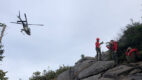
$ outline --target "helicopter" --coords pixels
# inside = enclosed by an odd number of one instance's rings
[[[29,25],[34,25],[41,26],[45,26],[42,24],[28,24],[28,22],[27,17],[25,12],[24,14],[25,20],[22,20],[20,15],[20,11],[19,10],[19,15],[17,17],[19,20],[16,22],[11,22],[9,23],[22,24],[23,28],[22,30],[21,28],[21,32],[23,32],[23,31],[28,35],[30,36],[31,35],[31,31],[29,27]]]

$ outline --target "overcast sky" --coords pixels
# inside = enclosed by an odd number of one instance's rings
[[[94,42],[95,44],[96,37],[100,37],[101,41],[107,42],[112,39],[116,39],[121,31],[126,25],[130,23],[130,18],[134,19],[134,21],[142,21],[141,17],[142,15],[142,0],[0,0],[0,22],[7,24],[7,29],[3,41],[5,51],[4,56],[3,62],[0,62],[0,69],[4,69],[4,71],[8,71],[7,75],[9,78],[9,80],[17,80],[20,78],[27,80],[31,77],[33,72],[37,71],[41,71],[45,69],[48,70],[48,67],[53,70],[57,69],[60,65],[64,64],[66,65],[73,66],[76,61],[80,59],[80,55],[83,54],[94,57],[96,54],[94,47]],[[20,25],[8,23],[12,21],[16,21],[19,10],[20,10],[22,18],[24,13],[26,13],[28,18],[29,23],[43,24],[46,25],[42,27],[40,26],[30,26],[31,30],[31,36],[24,35],[19,30],[23,27]],[[102,51],[106,51],[105,44],[102,47]]]

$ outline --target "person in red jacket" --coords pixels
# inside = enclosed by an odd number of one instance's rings
[[[127,62],[133,62],[137,61],[139,55],[140,55],[138,51],[138,49],[129,47],[128,48],[125,54],[126,56]]]
[[[99,40],[101,39],[97,38],[96,41],[95,45],[96,47],[97,59],[97,61],[100,61],[101,59],[101,52],[100,45],[104,43],[102,41],[100,44]]]
[[[116,41],[112,40],[108,43],[110,44],[106,46],[110,51],[111,53],[111,57],[115,62],[115,64],[118,64],[118,59],[117,48],[118,46]]]

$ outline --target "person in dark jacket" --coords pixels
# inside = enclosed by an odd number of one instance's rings
[[[140,55],[138,51],[138,49],[129,47],[128,48],[125,54],[126,56],[127,62],[129,63],[130,62],[134,62],[138,60],[138,56]]]
[[[99,40],[101,39],[97,38],[96,41],[95,45],[96,47],[97,59],[97,61],[100,61],[101,59],[101,52],[100,45],[104,43],[102,41],[100,44]]]

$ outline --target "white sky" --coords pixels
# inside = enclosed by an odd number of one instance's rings
[[[142,11],[142,0],[0,0],[0,21],[8,25],[3,41],[5,51],[4,55],[5,57],[1,63],[0,69],[5,69],[3,70],[8,71],[7,75],[9,78],[9,80],[17,80],[20,78],[27,80],[31,77],[33,72],[37,71],[41,71],[45,69],[47,70],[49,65],[52,70],[58,69],[59,65],[63,64],[71,66],[79,59],[81,54],[85,54],[87,56],[95,56],[96,53],[94,49],[94,44],[96,37],[100,37],[101,41],[107,42],[112,39],[116,39],[118,37],[118,33],[121,33],[121,29],[125,27],[130,22],[130,18],[134,19],[134,21],[141,21]],[[31,36],[24,35],[20,33],[21,25],[11,24],[10,21],[16,21],[19,10],[21,11],[21,17],[25,12],[27,15],[29,24],[30,23],[42,24],[46,25],[42,27],[38,26],[31,26]],[[107,50],[103,44],[102,49],[103,51]]]

